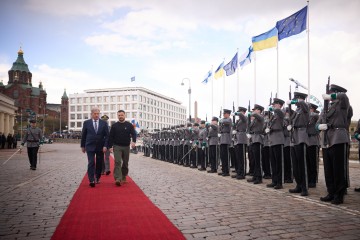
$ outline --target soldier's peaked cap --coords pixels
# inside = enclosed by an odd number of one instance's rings
[[[218,121],[218,118],[216,117],[212,117],[212,121]]]
[[[278,98],[274,98],[273,101],[272,105],[273,104],[278,104],[282,105],[286,102],[283,100]]]
[[[200,120],[202,121],[199,123],[204,124],[207,122],[205,120]]]
[[[341,92],[346,93],[347,91],[346,89],[340,86],[333,84],[330,85],[330,91],[332,92],[336,92],[334,93],[338,92]]]
[[[294,92],[294,99],[298,99],[299,98],[305,100],[307,96],[307,94],[299,92]]]
[[[240,111],[246,112],[247,110],[247,108],[243,107],[238,107],[238,112],[242,112]]]
[[[181,124],[180,127],[185,127],[185,125],[183,124]]]
[[[231,110],[225,109],[223,109],[223,113],[226,114],[231,114]]]
[[[194,126],[199,126],[199,123],[194,123]]]
[[[254,106],[252,110],[259,109],[257,110],[263,111],[264,109],[264,107],[260,105],[256,104],[254,104]]]
[[[319,107],[318,106],[312,103],[311,104],[310,102],[309,107],[315,110]]]
[[[106,115],[104,115],[100,118],[103,120],[108,120],[110,118]]]
[[[34,119],[32,119],[28,122],[32,123],[36,123],[36,120]]]
[[[192,125],[192,123],[188,122],[187,125],[187,127],[191,127]]]

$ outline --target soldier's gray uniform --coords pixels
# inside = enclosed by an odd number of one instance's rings
[[[304,101],[300,101],[296,103],[297,107],[291,118],[292,134],[292,138],[293,148],[291,154],[292,159],[293,163],[293,173],[297,184],[295,189],[290,189],[289,192],[294,193],[301,193],[302,196],[307,196],[308,194],[307,166],[306,161],[306,156],[308,140],[307,126],[309,121],[309,108],[308,104]],[[306,94],[294,93],[295,96],[303,97],[305,99],[307,95]]]
[[[231,130],[232,122],[231,118],[223,118],[220,122],[220,126],[219,131],[221,135],[220,136],[220,156],[222,164],[222,175],[229,175],[229,145],[230,145],[232,141],[231,134]]]
[[[236,178],[239,179],[243,179],[245,178],[246,170],[246,148],[248,140],[247,135],[246,137],[247,123],[247,118],[243,113],[239,112],[236,114],[240,117],[239,118],[236,122],[235,127],[236,134],[235,135],[235,144],[236,162]],[[247,108],[243,108],[245,113],[246,109]]]
[[[25,133],[22,142],[23,146],[26,142],[27,147],[27,151],[30,165],[30,169],[35,170],[37,166],[37,156],[40,144],[40,142],[43,138],[43,134],[41,129],[37,127],[31,127],[27,129]]]
[[[315,126],[318,121],[319,117],[319,115],[318,114],[314,112],[310,112],[310,118],[307,129],[308,136],[307,161],[308,184],[309,187],[315,187],[317,182],[319,165],[319,161],[318,154],[320,142],[319,141],[319,133],[316,129]],[[316,105],[310,105],[310,108],[313,108],[315,111],[317,107]]]
[[[252,113],[253,118],[251,122],[249,127],[251,136],[251,145],[250,149],[252,153],[252,155],[254,159],[254,173],[253,178],[249,180],[252,181],[257,184],[262,182],[262,150],[264,141],[263,140],[264,117],[261,115],[256,113]],[[257,105],[256,108],[260,108]],[[263,111],[263,106],[262,109]]]
[[[327,124],[328,129],[325,133],[325,137],[327,138],[328,147],[324,154],[324,163],[325,179],[328,192],[328,196],[320,199],[323,201],[332,201],[333,204],[339,204],[343,203],[344,194],[348,185],[347,178],[347,162],[349,138],[349,134],[347,129],[348,125],[348,117],[350,105],[347,95],[345,94],[346,90],[334,84],[330,86],[332,91],[336,93],[335,98],[332,102],[326,115],[326,120],[318,120],[324,124]]]
[[[271,157],[272,175],[272,184],[276,188],[281,188],[284,181],[283,171],[284,161],[283,155],[284,153],[283,149],[285,140],[283,129],[284,123],[284,119],[285,113],[280,109],[274,109],[274,113],[269,122],[268,127],[270,131],[269,134],[270,153]],[[283,105],[283,101],[281,99],[282,103]],[[275,103],[275,98],[274,101]]]
[[[218,132],[219,130],[219,126],[216,124],[210,124],[209,130],[208,133],[209,154],[211,169],[212,170],[208,171],[213,173],[217,171],[218,162],[217,159],[217,150],[219,142]]]
[[[205,170],[207,166],[208,150],[208,139],[207,141],[208,135],[208,131],[207,127],[203,127],[205,128],[200,128],[199,137],[199,142],[200,148],[198,151],[199,155],[198,153],[199,162],[201,166],[200,170]]]

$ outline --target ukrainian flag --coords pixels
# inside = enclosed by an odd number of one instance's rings
[[[276,27],[274,27],[274,28],[260,35],[253,37],[252,36],[253,51],[257,51],[269,48],[276,47],[278,42],[278,31]]]
[[[222,62],[216,70],[214,74],[214,78],[217,79],[223,76],[224,76],[224,71],[223,66],[224,68],[224,62]]]

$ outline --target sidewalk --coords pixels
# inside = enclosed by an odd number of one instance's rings
[[[160,208],[175,225],[180,229],[187,239],[342,239],[358,239],[360,235],[360,194],[353,191],[354,187],[360,187],[360,164],[355,162],[350,164],[351,187],[348,191],[344,204],[336,206],[318,201],[319,197],[325,195],[325,189],[322,164],[320,167],[320,176],[318,185],[316,189],[310,189],[308,197],[301,197],[296,194],[289,194],[288,189],[293,187],[293,184],[285,184],[285,188],[281,190],[268,189],[265,185],[270,181],[266,179],[263,184],[257,185],[250,184],[243,180],[235,180],[228,177],[224,177],[144,157],[140,154],[131,154],[129,166],[130,170],[129,175],[151,200],[156,205]],[[0,152],[0,165],[1,169],[0,180],[0,239],[50,239],[63,214],[86,172],[87,161],[78,144],[56,144],[44,145],[40,163],[36,171],[30,171],[26,151],[3,164],[14,151]]]

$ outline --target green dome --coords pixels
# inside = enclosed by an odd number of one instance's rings
[[[16,61],[14,62],[12,67],[11,70],[15,71],[19,71],[24,72],[22,71],[29,72],[30,72],[28,68],[28,66],[25,62],[23,56],[23,52],[21,48],[20,49],[18,52],[18,57]]]

